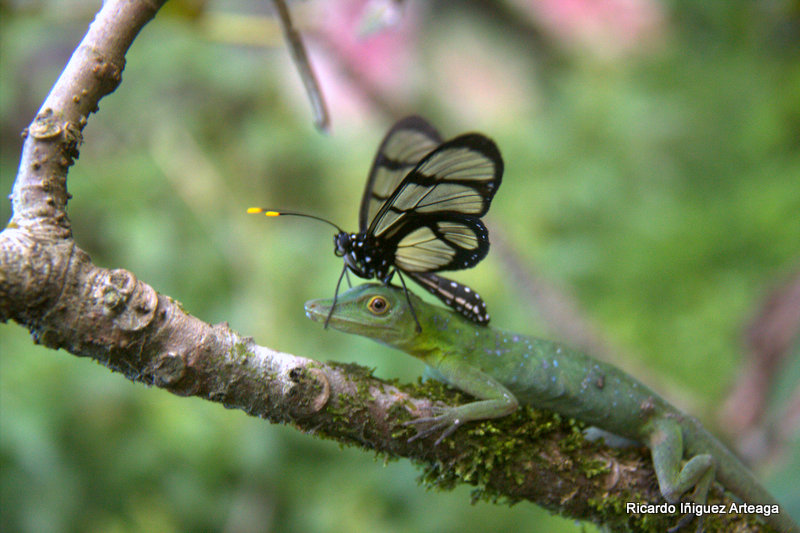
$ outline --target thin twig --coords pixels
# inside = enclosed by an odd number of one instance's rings
[[[299,73],[312,107],[313,119],[316,127],[322,131],[327,132],[329,125],[329,116],[319,84],[309,60],[303,43],[300,34],[293,25],[289,10],[284,0],[273,0],[273,4],[278,14],[282,29],[293,61]]]

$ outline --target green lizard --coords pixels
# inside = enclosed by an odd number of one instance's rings
[[[738,459],[694,419],[682,413],[647,387],[619,369],[551,341],[506,332],[473,323],[456,313],[428,304],[411,293],[412,304],[423,331],[419,331],[401,289],[380,284],[363,284],[339,296],[328,324],[335,329],[364,336],[406,352],[424,361],[431,369],[434,377],[477,398],[474,402],[446,409],[431,417],[417,419],[412,423],[423,429],[413,438],[426,437],[441,431],[437,444],[466,422],[506,416],[516,410],[521,403],[549,410],[580,420],[609,432],[647,445],[650,450],[661,493],[669,503],[677,503],[682,495],[693,488],[692,500],[703,505],[714,478],[746,503],[766,505],[773,511],[763,518],[783,533],[799,533],[800,529]],[[331,310],[332,300],[315,300],[305,303],[306,314],[314,321],[324,321]],[[695,516],[689,513],[675,528],[685,525]]]

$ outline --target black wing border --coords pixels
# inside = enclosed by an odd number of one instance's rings
[[[467,133],[441,144],[421,160],[416,166],[402,181],[376,214],[366,231],[369,235],[373,234],[375,228],[386,213],[393,208],[394,204],[406,186],[410,184],[434,187],[449,184],[458,184],[474,189],[483,199],[483,207],[479,213],[471,214],[466,214],[451,210],[433,211],[424,215],[439,218],[446,214],[459,217],[479,219],[488,212],[491,202],[501,183],[504,170],[504,162],[497,146],[492,139],[478,133]],[[433,176],[428,176],[419,170],[427,161],[436,156],[439,152],[462,147],[468,148],[481,153],[493,162],[494,168],[494,175],[491,180],[480,182],[467,179],[459,179],[440,181]],[[401,210],[406,212],[406,218],[401,220],[400,224],[409,224],[411,219],[423,215],[412,210]],[[401,231],[404,235],[408,232]]]
[[[392,264],[404,272],[433,272],[468,269],[478,264],[488,254],[489,248],[488,230],[481,220],[476,216],[447,212],[428,214],[415,213],[405,220],[401,229],[389,239],[383,241],[385,248],[392,251]],[[403,269],[396,264],[396,255],[399,243],[408,235],[421,227],[428,227],[436,237],[456,252],[449,262],[429,270],[411,271]],[[478,247],[474,249],[464,248],[445,238],[437,226],[439,222],[457,223],[467,227],[474,233],[478,242]]]
[[[384,152],[392,137],[402,130],[415,130],[430,138],[438,147],[444,142],[438,130],[423,118],[417,115],[411,115],[398,120],[390,129],[384,137],[377,151],[368,175],[359,210],[359,230],[364,233],[373,221],[367,221],[370,200],[379,168],[385,166],[390,168],[396,167],[402,163],[391,159]],[[375,218],[383,210],[383,206],[378,211]],[[398,183],[397,189],[405,178],[405,176]],[[390,201],[391,197],[385,201],[384,205]],[[426,159],[427,155],[419,161]]]

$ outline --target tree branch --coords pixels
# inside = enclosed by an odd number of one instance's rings
[[[413,417],[430,415],[435,396],[452,403],[461,396],[440,386],[402,387],[376,379],[361,367],[325,364],[262,347],[232,331],[226,324],[209,325],[186,313],[176,300],[161,294],[126,270],[99,268],[73,240],[67,213],[66,173],[77,156],[88,115],[120,84],[126,53],[141,28],[154,16],[162,1],[107,0],[26,133],[18,175],[11,195],[14,216],[0,236],[0,321],[14,320],[30,330],[35,342],[93,359],[133,380],[186,396],[197,396],[275,422],[290,423],[301,430],[396,457],[406,457],[424,466],[426,482],[446,489],[462,482],[477,486],[476,498],[532,501],[568,516],[605,523],[615,530],[630,529],[662,530],[674,522],[674,517],[626,514],[623,502],[661,502],[647,455],[641,450],[619,451],[586,442],[575,423],[528,409],[498,421],[475,424],[435,447],[430,439],[407,442],[413,431],[402,423]],[[726,531],[745,522],[753,532],[759,528],[754,518],[728,515],[713,518],[708,525]]]

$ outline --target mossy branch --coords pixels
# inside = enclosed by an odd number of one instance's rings
[[[13,217],[0,236],[0,321],[13,320],[30,330],[35,342],[82,357],[89,357],[135,381],[162,388],[183,396],[197,396],[274,422],[289,423],[303,431],[381,453],[391,458],[406,457],[423,466],[425,483],[445,488],[464,482],[477,487],[474,497],[512,502],[529,500],[566,516],[607,524],[614,530],[663,530],[674,523],[674,517],[626,514],[625,501],[661,502],[647,454],[641,450],[618,451],[586,442],[572,421],[527,409],[505,419],[466,427],[437,447],[432,439],[407,442],[413,431],[402,423],[414,416],[428,416],[436,401],[458,402],[457,394],[436,385],[404,387],[378,380],[361,367],[327,364],[261,347],[231,330],[226,324],[210,325],[186,313],[177,301],[156,291],[127,270],[98,268],[74,241],[67,212],[67,171],[78,156],[84,126],[101,99],[119,86],[127,50],[143,26],[153,18],[163,1],[107,0],[27,131],[18,173],[12,192]],[[709,530],[760,531],[753,518],[727,514],[708,521]]]

